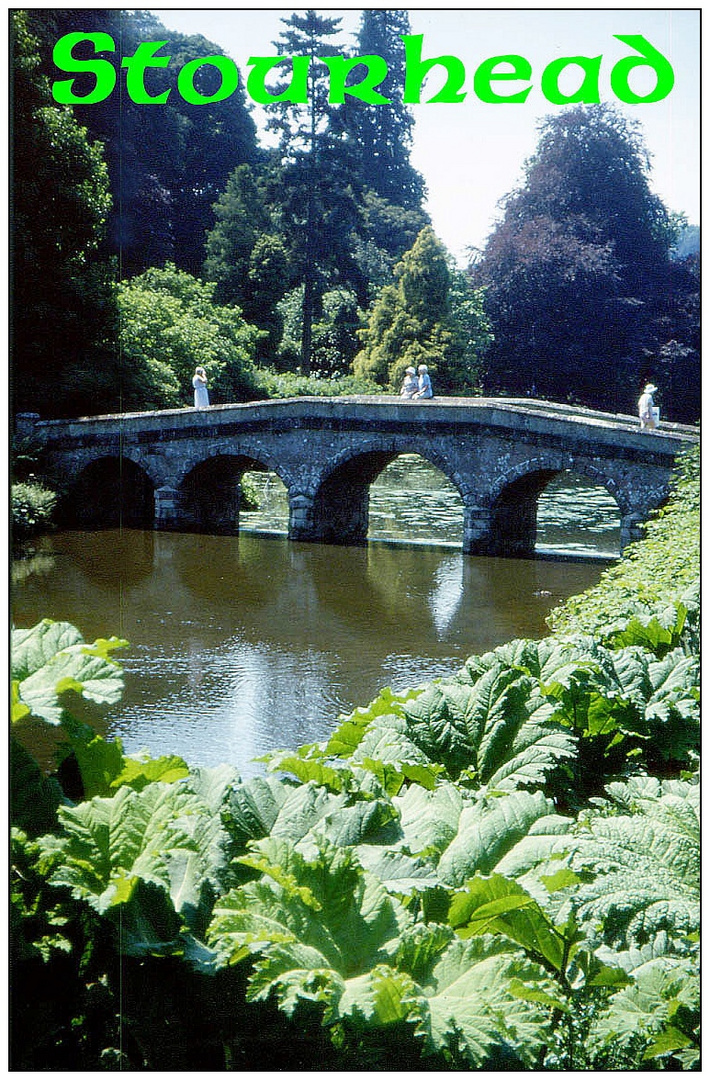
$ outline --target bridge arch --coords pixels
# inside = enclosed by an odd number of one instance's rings
[[[131,528],[151,528],[154,520],[155,482],[147,469],[129,456],[106,454],[93,458],[81,467],[59,502],[58,518],[62,524],[76,528],[89,529],[122,527]]]
[[[184,462],[173,495],[173,510],[176,527],[184,530],[229,535],[237,534],[239,528],[240,490],[241,480],[245,472],[275,472],[281,479],[279,466],[267,455],[261,454],[257,457],[247,450],[217,450],[207,455],[191,458]]]
[[[375,439],[335,455],[317,479],[310,493],[304,493],[291,500],[291,514],[290,535],[296,539],[308,539],[335,544],[363,545],[367,543],[369,520],[369,498],[371,485],[388,465],[402,454],[416,454],[439,470],[456,488],[463,500],[462,478],[445,457],[434,448],[410,437],[403,439]]]
[[[566,472],[585,477],[606,490],[614,499],[618,507],[623,529],[625,520],[630,529],[632,515],[637,520],[630,505],[629,493],[608,470],[601,468],[592,461],[567,454],[548,452],[519,462],[497,475],[490,489],[490,553],[498,556],[524,558],[534,555],[537,530],[538,501],[543,492],[554,478]]]

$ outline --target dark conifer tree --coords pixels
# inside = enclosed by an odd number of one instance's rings
[[[543,121],[539,146],[527,165],[524,183],[505,199],[503,217],[491,235],[473,274],[475,283],[486,287],[486,303],[495,339],[489,358],[488,390],[539,395],[619,411],[633,410],[640,385],[655,374],[664,344],[674,337],[673,318],[674,292],[685,287],[683,273],[671,263],[670,254],[675,235],[674,220],[650,185],[650,164],[638,126],[608,105],[573,107]],[[687,418],[693,404],[676,399],[664,403],[665,413]],[[690,360],[686,369],[689,386],[686,397],[698,394]]]
[[[382,198],[403,209],[420,211],[425,193],[424,179],[410,163],[414,120],[413,115],[402,99],[405,80],[405,50],[401,37],[412,32],[407,10],[383,9],[363,10],[358,37],[358,55],[378,55],[386,61],[388,73],[377,91],[389,99],[389,103],[370,104],[346,96],[348,123],[355,140],[360,182]],[[354,83],[359,79],[359,68],[355,68],[350,81]]]

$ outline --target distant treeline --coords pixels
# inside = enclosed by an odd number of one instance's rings
[[[12,12],[12,278],[13,409],[57,416],[189,404],[191,371],[200,363],[208,373],[213,401],[244,400],[280,392],[396,391],[406,365],[428,363],[438,393],[532,394],[622,411],[632,410],[641,383],[654,380],[664,417],[693,422],[699,415],[699,254],[684,220],[670,212],[651,190],[648,159],[639,130],[608,105],[560,108],[542,124],[539,143],[519,187],[503,199],[500,221],[463,271],[433,232],[426,212],[426,181],[410,162],[414,113],[403,99],[407,11],[363,10],[353,56],[381,56],[388,73],[379,89],[390,100],[385,110],[347,96],[344,105],[330,102],[328,64],[314,59],[307,103],[284,100],[269,106],[269,146],[261,142],[241,86],[226,99],[195,105],[176,92],[161,106],[147,108],[130,100],[119,62],[142,42],[164,41],[168,68],[145,70],[146,92],[174,85],[188,63],[201,98],[217,95],[219,68],[198,61],[224,52],[204,37],[168,31],[152,13],[116,9],[33,9]],[[53,46],[63,35],[105,33],[121,47],[104,58],[115,66],[118,91],[90,105],[58,106],[50,84],[63,74],[52,63]],[[286,18],[275,49],[281,56],[342,57],[340,21],[309,10]],[[287,64],[270,85],[276,96],[291,78]]]

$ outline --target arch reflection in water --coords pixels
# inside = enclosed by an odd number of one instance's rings
[[[436,570],[434,587],[429,598],[429,605],[436,630],[440,637],[446,633],[462,603],[464,594],[463,573],[463,556],[451,556],[442,560]]]

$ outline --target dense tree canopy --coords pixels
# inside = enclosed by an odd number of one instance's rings
[[[192,404],[192,379],[196,365],[204,367],[208,378],[211,404],[247,400],[256,396],[253,360],[259,335],[256,328],[246,323],[237,308],[219,305],[213,301],[214,285],[206,284],[170,264],[162,269],[152,269],[122,285],[119,290],[120,344],[126,367],[124,402],[125,407],[161,408]]]
[[[110,251],[120,257],[122,274],[129,275],[170,260],[189,272],[198,272],[203,262],[205,234],[213,222],[212,207],[232,170],[239,164],[256,160],[256,127],[247,110],[242,86],[225,101],[196,105],[188,103],[174,89],[179,69],[193,58],[223,54],[223,50],[200,35],[186,36],[167,30],[156,17],[144,11],[96,8],[88,9],[33,9],[29,12],[30,24],[40,41],[43,70],[52,78],[67,77],[52,64],[53,45],[63,34],[72,31],[109,33],[116,44],[116,53],[104,55],[118,69],[117,89],[104,102],[73,106],[77,118],[104,147],[113,198],[107,236]],[[170,98],[158,107],[138,104],[119,90],[125,78],[120,67],[122,55],[132,55],[140,42],[165,41],[158,54],[172,57],[166,69],[148,68],[145,83],[151,97],[170,89]],[[204,65],[194,77],[197,91],[206,95],[214,91],[221,77],[214,67]],[[77,75],[74,93],[83,96],[91,86],[92,76]],[[75,46],[75,56],[93,55],[93,45]]]
[[[13,407],[50,416],[179,403],[189,371],[200,361],[211,370],[213,389],[227,401],[250,393],[248,365],[333,378],[351,371],[397,390],[404,366],[427,362],[440,393],[525,393],[612,409],[633,409],[640,385],[656,381],[664,418],[696,420],[699,373],[699,258],[696,239],[651,190],[649,161],[638,127],[608,106],[572,107],[545,119],[521,185],[504,199],[502,217],[467,276],[457,268],[429,227],[423,179],[410,162],[414,117],[403,101],[403,36],[410,32],[407,10],[363,10],[355,48],[344,46],[338,19],[314,10],[289,14],[275,53],[309,62],[307,71],[285,59],[267,78],[269,92],[283,98],[267,107],[271,146],[260,148],[242,88],[220,102],[192,105],[175,88],[177,72],[189,61],[222,52],[203,37],[169,32],[151,12],[122,9],[37,9],[14,13],[12,123]],[[58,107],[48,81],[66,75],[53,65],[53,46],[63,34],[77,30],[108,33],[115,43],[116,92],[102,102]],[[329,59],[382,56],[388,74],[377,86],[388,102],[331,101]],[[132,54],[141,42],[157,42],[169,65],[147,71],[148,92],[175,91],[158,108],[137,104],[126,93],[121,58]],[[210,352],[206,340],[216,311],[242,335],[237,351]],[[220,75],[206,64],[195,75],[195,87],[207,95]],[[159,326],[159,309],[180,341],[178,358]],[[93,86],[93,75],[77,75],[72,90],[81,97]],[[364,71],[355,63],[344,84],[356,88]],[[149,321],[127,326],[132,303]],[[93,56],[92,42],[75,45],[76,56]],[[306,104],[295,91],[300,78],[306,80]],[[202,329],[188,334],[188,318]]]
[[[606,409],[632,408],[640,385],[657,373],[662,348],[673,335],[679,293],[689,290],[691,282],[669,258],[676,231],[673,219],[649,184],[649,161],[637,126],[606,105],[570,108],[543,121],[538,149],[527,164],[524,183],[505,200],[503,217],[493,232],[473,275],[476,282],[486,286],[486,303],[495,337],[488,382],[488,389],[574,400]],[[692,415],[692,402],[687,395],[668,403],[679,419]]]
[[[29,32],[25,12],[12,13],[13,78],[12,215],[12,263],[11,292],[14,408],[18,411],[39,411],[48,417],[97,410],[105,403],[117,378],[113,294],[109,268],[96,258],[111,204],[108,175],[99,144],[92,142],[68,108],[53,106],[47,80],[40,71],[37,42]]]

